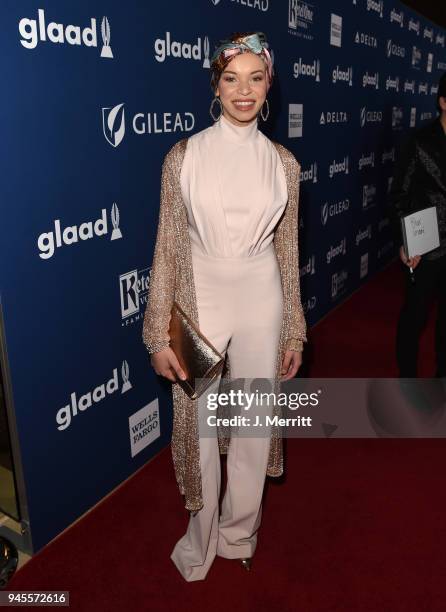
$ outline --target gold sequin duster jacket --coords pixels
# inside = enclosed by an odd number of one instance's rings
[[[198,315],[186,208],[182,198],[180,183],[180,173],[188,138],[183,138],[171,147],[164,159],[162,170],[159,219],[149,286],[148,299],[144,316],[142,338],[150,355],[170,345],[168,333],[172,303],[175,299],[199,328]],[[283,317],[276,363],[275,392],[279,393],[282,358],[286,349],[301,351],[306,340],[306,326],[300,297],[298,243],[298,210],[300,175],[300,165],[292,153],[281,144],[272,141],[278,151],[284,167],[288,191],[288,200],[284,211],[275,229],[273,242],[279,264],[284,298]],[[173,428],[171,446],[175,475],[181,494],[185,496],[185,508],[194,513],[203,507],[202,495],[199,445],[198,400],[191,400],[178,384],[174,383],[172,387],[173,399]],[[283,441],[278,427],[273,427],[266,475],[276,477],[283,474]],[[219,391],[231,377],[229,354],[226,355]],[[230,439],[219,435],[218,440],[220,454],[227,453]],[[274,414],[280,415],[280,408],[276,406]]]

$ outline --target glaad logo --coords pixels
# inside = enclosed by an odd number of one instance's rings
[[[363,33],[359,33],[359,31],[357,31],[354,39],[356,44],[360,44],[366,46],[377,48],[377,38],[372,35]]]
[[[404,58],[406,54],[406,48],[395,43],[390,39],[388,39],[387,42],[386,46],[387,52],[387,57],[395,56],[397,57]]]
[[[202,60],[201,43],[201,38],[197,37],[197,43],[193,45],[189,43],[182,43],[175,41],[171,41],[171,35],[169,31],[167,31],[164,39],[159,38],[155,40],[154,46],[155,52],[155,59],[160,62],[164,62],[167,57],[181,58],[198,60]],[[203,67],[208,68],[210,67],[209,55],[210,51],[209,39],[206,35],[204,39],[203,48],[204,54]]]
[[[318,178],[317,174],[318,168],[317,162],[313,162],[310,166],[309,169],[301,170],[300,177],[300,182],[305,182],[309,181],[314,183],[318,183]]]
[[[338,64],[334,70],[333,68],[332,77],[332,82],[335,83],[342,81],[346,82],[350,86],[352,86],[352,69],[353,71],[352,65],[345,70],[340,70]]]
[[[356,246],[360,246],[359,245],[364,239],[368,239],[371,240],[372,234],[372,229],[370,224],[363,230],[359,230],[356,235],[355,242]]]
[[[438,91],[438,84],[432,84],[430,90],[431,95],[437,95]]]
[[[387,91],[392,89],[399,93],[399,77],[395,77],[393,80],[390,76],[388,76],[386,82],[386,91]]]
[[[347,112],[343,111],[332,111],[334,112],[327,111],[326,113],[322,112],[320,118],[320,125],[326,125],[334,123],[348,123],[348,117]]]
[[[375,1],[377,0],[367,0],[367,11],[374,11],[378,13],[381,19],[383,16],[383,0]]]
[[[102,114],[103,132],[106,139],[113,147],[117,147],[123,140],[125,132],[124,102],[113,107],[102,107]]]
[[[348,198],[331,204],[327,202],[321,207],[321,222],[324,227],[327,223],[328,219],[341,214],[348,211],[349,209],[350,202]]]
[[[417,35],[417,37],[420,33],[420,22],[418,21],[416,21],[411,18],[409,20],[408,27],[408,31],[415,31]]]
[[[330,246],[330,247],[326,255],[327,264],[331,263],[333,259],[340,255],[345,255],[347,251],[346,248],[346,238],[344,237],[337,246]]]
[[[391,149],[387,151],[383,151],[381,161],[383,165],[386,161],[390,161],[394,162],[395,160],[395,147],[392,147]]]
[[[344,173],[344,174],[348,175],[349,173],[349,156],[344,157],[344,158],[342,162],[336,162],[335,160],[330,164],[329,169],[329,174],[330,180],[336,174]]]
[[[404,83],[404,93],[408,92],[409,91],[413,94],[415,94],[415,80],[409,81],[406,80]]]
[[[382,123],[382,111],[367,111],[366,107],[362,107],[360,111],[360,124],[362,128],[368,123]]]
[[[404,27],[404,15],[403,11],[398,12],[394,9],[392,9],[390,13],[390,23],[394,22],[399,23],[400,27]]]
[[[76,225],[67,227],[61,230],[61,223],[59,219],[54,220],[54,231],[47,232],[40,234],[37,240],[37,244],[39,249],[39,257],[43,259],[48,259],[53,256],[56,248],[76,243],[80,240],[84,241],[98,236],[102,236],[108,233],[106,208],[102,210],[102,216],[94,222],[90,221],[82,223],[79,227]],[[111,210],[111,215],[113,230],[110,239],[113,240],[122,238],[122,234],[119,226],[119,210],[115,202]]]
[[[97,39],[96,18],[90,18],[90,27],[81,28],[80,26],[69,25],[65,26],[61,23],[51,22],[47,25],[45,19],[45,13],[44,9],[38,9],[38,22],[34,19],[22,18],[19,23],[19,32],[21,36],[20,42],[26,49],[33,49],[37,47],[38,43],[48,41],[53,43],[62,44],[67,43],[71,45],[93,47],[97,47]],[[107,17],[104,16],[102,20],[101,29],[103,44],[101,52],[101,57],[108,58],[113,58],[112,51],[110,45],[110,27]]]
[[[331,296],[333,299],[343,294],[346,290],[346,285],[348,277],[348,273],[346,269],[337,272],[332,275],[331,280]]]
[[[375,157],[374,156],[374,152],[372,152],[367,156],[363,154],[362,154],[358,164],[359,170],[361,170],[365,167],[373,167],[373,169],[375,165],[374,161]]]
[[[302,58],[300,57],[298,62],[293,63],[293,75],[295,79],[301,76],[310,76],[314,78],[316,82],[320,82],[320,59],[314,60],[312,64],[306,64],[302,62]]]
[[[379,89],[379,73],[377,72],[370,76],[367,70],[366,72],[363,76],[362,80],[362,84],[363,88],[369,86],[373,86],[376,90]]]
[[[315,274],[315,255],[311,255],[308,260],[307,264],[303,265],[300,269],[300,277],[302,277],[306,275],[311,275]]]
[[[428,94],[428,83],[426,82],[424,83],[420,82],[418,86],[418,94],[420,94],[422,93],[426,95]]]
[[[96,387],[91,391],[87,392],[78,399],[77,398],[76,392],[72,392],[70,398],[70,404],[60,408],[56,414],[56,421],[58,425],[57,429],[61,431],[67,429],[70,425],[73,418],[94,404],[106,399],[106,395],[110,395],[119,390],[119,383],[118,379],[117,368],[113,368],[113,377],[106,382]],[[123,383],[121,389],[121,394],[125,393],[133,387],[129,380],[129,369],[127,361],[125,359],[122,364],[121,371]]]

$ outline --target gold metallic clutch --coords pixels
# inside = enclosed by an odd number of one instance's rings
[[[177,382],[184,390],[191,399],[197,399],[207,388],[221,371],[224,364],[224,358],[207,339],[189,317],[182,309],[175,300],[172,307],[169,327],[170,345],[176,356],[182,369],[186,372],[187,379],[182,380],[177,377]]]

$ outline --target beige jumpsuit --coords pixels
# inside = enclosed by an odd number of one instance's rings
[[[222,354],[229,353],[232,378],[274,378],[282,317],[283,299],[279,267],[273,244],[274,229],[286,205],[288,197],[286,179],[281,160],[273,144],[258,128],[257,118],[246,126],[236,126],[222,115],[216,123],[189,138],[180,176],[182,194],[187,210],[200,329]],[[220,460],[217,438],[200,437],[200,458],[204,507],[195,515],[191,515],[186,533],[175,545],[171,558],[185,579],[191,581],[204,579],[216,555],[232,559],[254,556],[261,516],[261,505],[270,441],[270,437],[263,432],[261,437],[232,437],[227,459],[227,484],[220,515],[218,503],[221,483]]]

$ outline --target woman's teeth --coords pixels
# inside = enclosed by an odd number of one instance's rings
[[[234,102],[234,105],[238,108],[243,109],[247,109],[252,107],[253,105],[254,107],[254,102]]]

